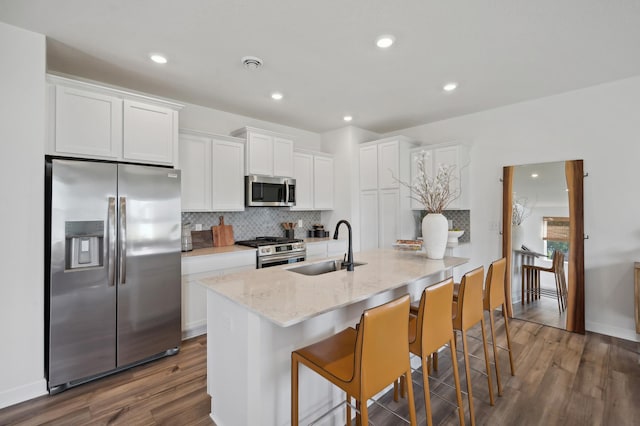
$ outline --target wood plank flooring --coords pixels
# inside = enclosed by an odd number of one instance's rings
[[[490,407],[486,378],[475,371],[472,378],[477,425],[637,425],[640,418],[640,344],[593,333],[580,335],[530,322],[510,320],[517,376],[510,376],[506,351],[500,351],[499,358],[504,395],[496,398],[495,406]],[[0,410],[0,425],[214,425],[209,416],[210,400],[206,392],[206,336],[201,336],[184,342],[179,354],[51,396],[45,396]],[[434,424],[458,425],[456,410],[433,395]],[[371,419],[375,425],[395,425],[403,423],[380,408],[372,408]],[[437,377],[452,384],[449,355],[446,351],[441,353]],[[422,389],[414,385],[419,424],[426,424]],[[406,414],[406,401],[393,402],[391,393],[379,399],[400,414]],[[432,382],[432,389],[455,401],[452,390]],[[502,319],[498,319],[498,343],[505,346]],[[482,355],[481,343],[470,339],[473,354]],[[483,370],[483,361],[471,360],[472,366]],[[415,372],[414,380],[421,383],[420,372]],[[468,425],[468,403],[463,395]],[[460,361],[461,377],[464,386],[463,365]],[[481,331],[477,327],[470,334],[479,335]]]

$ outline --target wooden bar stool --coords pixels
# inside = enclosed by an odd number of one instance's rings
[[[410,425],[416,425],[416,419],[409,353],[408,331],[410,298],[408,294],[395,300],[374,308],[365,310],[361,317],[359,329],[348,328],[337,334],[319,342],[291,352],[291,425],[298,425],[298,364],[305,365],[341,389],[346,393],[347,411],[346,424],[351,426],[351,397],[355,399],[360,409],[359,416],[363,425],[368,425],[368,414],[367,401],[401,376],[404,376],[408,384]]]
[[[456,312],[453,322],[453,330],[461,332],[462,339],[469,406],[471,421],[472,426],[475,426],[475,417],[473,403],[471,377],[471,370],[469,362],[469,352],[466,332],[478,323],[481,323],[482,338],[484,351],[485,365],[489,391],[490,405],[494,406],[494,398],[490,370],[483,309],[483,291],[484,271],[484,267],[479,267],[465,274],[462,278],[458,288],[457,301],[454,296],[453,308]]]
[[[410,352],[420,357],[422,364],[422,371],[427,422],[428,426],[432,426],[432,415],[430,399],[429,372],[427,361],[430,355],[448,343],[451,355],[459,419],[460,425],[464,426],[464,410],[462,400],[456,352],[455,336],[453,328],[451,307],[453,299],[453,279],[450,278],[437,284],[427,287],[422,294],[416,316],[411,316],[409,324],[409,346]]]
[[[564,274],[564,254],[556,249],[553,254],[551,268],[545,268],[541,266],[528,265],[524,265],[522,270],[523,280],[526,284],[527,300],[529,304],[529,296],[531,293],[531,300],[538,299],[542,296],[557,298],[559,311],[560,315],[566,309],[567,295],[566,281]],[[548,272],[554,274],[555,283],[556,287],[555,291],[540,288],[540,272]]]
[[[502,396],[502,389],[499,371],[499,363],[497,353],[497,348],[494,317],[492,312],[500,306],[502,309],[505,325],[505,329],[507,344],[507,349],[510,363],[511,375],[515,375],[508,321],[506,313],[505,290],[506,258],[501,258],[490,265],[488,269],[485,284],[483,307],[489,314],[490,326],[496,376],[498,392],[498,396]]]

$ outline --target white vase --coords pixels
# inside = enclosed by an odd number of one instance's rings
[[[512,250],[521,250],[521,247],[524,242],[524,231],[521,225],[512,225]]]
[[[423,242],[427,257],[431,259],[442,259],[444,256],[446,248],[448,236],[448,221],[444,215],[437,213],[429,213],[422,219],[422,228]]]

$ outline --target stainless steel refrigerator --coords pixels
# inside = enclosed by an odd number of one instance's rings
[[[121,370],[146,361],[177,352],[181,341],[181,262],[180,171],[168,168],[101,162],[46,158],[46,242],[45,246],[46,292],[46,368],[49,391],[55,393],[77,384]]]

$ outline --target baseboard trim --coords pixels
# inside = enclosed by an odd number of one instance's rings
[[[47,394],[46,380],[44,378],[39,380],[10,389],[0,392],[0,409],[4,408]]]
[[[591,321],[585,321],[585,327],[587,331],[593,332],[623,339],[636,342],[640,342],[640,334],[637,334],[633,328],[629,329]]]
[[[205,334],[207,331],[206,320],[203,320],[196,323],[189,324],[182,332],[182,340],[186,340],[195,337]]]

